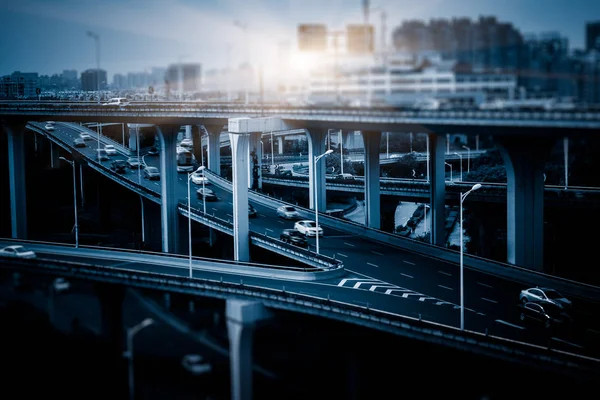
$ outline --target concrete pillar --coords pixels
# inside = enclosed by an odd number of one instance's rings
[[[227,300],[226,307],[226,315],[230,352],[231,396],[231,400],[251,400],[253,396],[253,372],[252,352],[253,332],[257,323],[270,319],[273,315],[260,302],[237,300]]]
[[[9,180],[9,188],[11,219],[11,237],[17,239],[27,239],[27,208],[25,158],[24,136],[25,126],[21,125],[4,125],[5,132],[7,133],[7,140]]]
[[[50,146],[50,164],[51,168],[59,168],[60,166],[60,158],[59,160],[60,154],[60,150],[59,146],[54,144],[50,141],[49,140]]]
[[[446,243],[445,218],[445,165],[446,135],[429,134],[429,144],[431,170],[430,179],[430,203],[431,211],[430,215],[431,227],[430,242],[435,245],[445,247]]]
[[[284,140],[284,136],[280,136],[278,137],[277,138],[277,151],[279,155],[283,154],[284,146],[283,147]]]
[[[207,150],[208,158],[208,169],[214,173],[220,175],[220,135],[223,130],[223,125],[204,125],[208,133],[208,146]]]
[[[365,155],[364,165],[366,210],[365,219],[365,225],[370,228],[376,229],[380,229],[380,155],[379,150],[381,138],[381,132],[365,132],[362,133],[364,143]]]
[[[178,202],[177,187],[178,179],[176,165],[177,164],[176,157],[177,135],[180,127],[176,125],[156,126],[161,144],[160,149],[160,165],[161,203],[162,251],[169,253],[179,253],[178,245],[179,241],[178,234],[179,233],[178,224],[179,215],[178,210]]]
[[[185,125],[185,138],[188,139],[192,139],[192,126],[190,125]]]
[[[94,289],[100,306],[101,336],[112,343],[116,349],[122,349],[124,341],[123,308],[123,302],[125,295],[125,286],[106,284],[95,284]]]
[[[201,125],[196,125],[192,127],[193,151],[194,156],[199,164],[202,165],[202,164],[208,168],[208,158],[207,160],[208,155],[203,154],[204,151],[203,146],[203,137],[205,134],[205,128]]]
[[[137,128],[138,124],[127,124],[129,137],[129,149],[133,151],[137,151],[137,136],[140,128]]]
[[[315,169],[314,158],[326,152],[325,139],[327,133],[327,129],[320,129],[316,128],[307,131],[309,152],[308,156],[309,162],[309,207],[314,210],[315,208],[314,196],[315,192],[315,184],[319,192],[317,197],[319,202],[318,209],[324,212],[326,209],[326,165],[325,160],[321,160],[317,163],[316,170],[316,182],[315,179]]]
[[[249,162],[248,173],[248,188],[262,188],[262,174],[260,166],[262,161],[261,138],[262,133],[258,132],[250,133],[248,149],[249,154],[248,158]],[[254,181],[254,170],[255,166],[257,169],[257,182]],[[250,154],[254,152],[256,156],[255,162]]]
[[[507,262],[520,266],[540,271],[543,271],[543,242],[544,222],[543,218],[544,198],[544,165],[555,141],[553,138],[535,138],[507,136],[503,136],[494,138],[504,160],[507,176]]]
[[[248,176],[247,171],[249,163],[249,156],[248,147],[250,134],[242,133],[229,133],[230,140],[232,151],[232,179],[233,201],[233,224],[234,246],[234,260],[247,262],[250,261],[249,242],[248,192]]]

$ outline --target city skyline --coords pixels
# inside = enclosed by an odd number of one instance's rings
[[[299,23],[324,23],[331,29],[342,29],[347,23],[361,23],[363,19],[361,0],[319,2],[315,0],[299,1],[254,0],[241,2],[237,0],[212,0],[197,2],[187,0],[151,1],[89,1],[55,0],[51,2],[36,0],[26,0],[16,3],[1,2],[0,34],[7,39],[2,44],[3,53],[11,55],[0,60],[0,75],[7,75],[14,71],[37,72],[41,75],[59,74],[66,69],[75,69],[79,73],[96,66],[94,41],[85,32],[92,31],[100,35],[100,67],[108,72],[109,82],[116,73],[141,72],[179,62],[201,62],[204,71],[214,68],[236,67],[250,59],[251,64],[275,69],[281,44],[286,42],[294,54],[296,50],[296,28]],[[546,1],[532,0],[526,1],[508,0],[500,7],[492,1],[463,1],[459,3],[446,0],[424,0],[415,6],[406,1],[381,0],[371,2],[370,22],[375,25],[377,41],[380,33],[380,10],[385,10],[387,17],[386,38],[390,44],[393,30],[404,21],[412,19],[454,18],[465,17],[476,19],[480,16],[494,16],[503,22],[512,23],[522,34],[555,31],[568,38],[572,49],[585,47],[585,24],[594,20],[589,16],[600,15],[600,3],[588,0],[573,1],[571,7],[564,9],[564,2],[559,0]]]

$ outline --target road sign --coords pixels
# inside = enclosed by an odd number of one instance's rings
[[[346,31],[347,41],[347,51],[352,54],[369,54],[374,52],[374,30],[373,25],[367,25],[361,24],[359,25],[348,25]]]
[[[327,27],[323,24],[300,24],[298,27],[298,46],[300,51],[305,51],[324,52],[327,48]]]

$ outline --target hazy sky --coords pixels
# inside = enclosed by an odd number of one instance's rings
[[[297,23],[325,23],[331,30],[342,29],[347,23],[360,23],[362,19],[362,0],[0,0],[0,76],[17,70],[45,74],[59,73],[64,69],[76,69],[79,73],[96,65],[94,40],[85,34],[89,30],[100,35],[100,66],[107,71],[110,79],[114,73],[142,71],[153,66],[165,67],[171,63],[179,61],[202,63],[204,69],[228,66],[228,48],[231,48],[229,61],[234,67],[246,60],[248,48],[252,54],[251,60],[268,65],[275,62],[281,44],[287,42],[295,50]],[[600,20],[600,0],[371,0],[372,13],[369,21],[375,23],[377,39],[379,35],[381,8],[387,13],[388,44],[393,30],[405,19],[419,19],[486,16],[493,15],[502,21],[511,22],[524,33],[557,31],[568,37],[572,48],[584,47],[586,21]],[[235,21],[239,21],[246,29],[236,26]]]

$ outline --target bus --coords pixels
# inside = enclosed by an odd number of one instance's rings
[[[196,164],[196,160],[192,152],[184,147],[177,147],[177,172],[190,172],[194,171]]]

